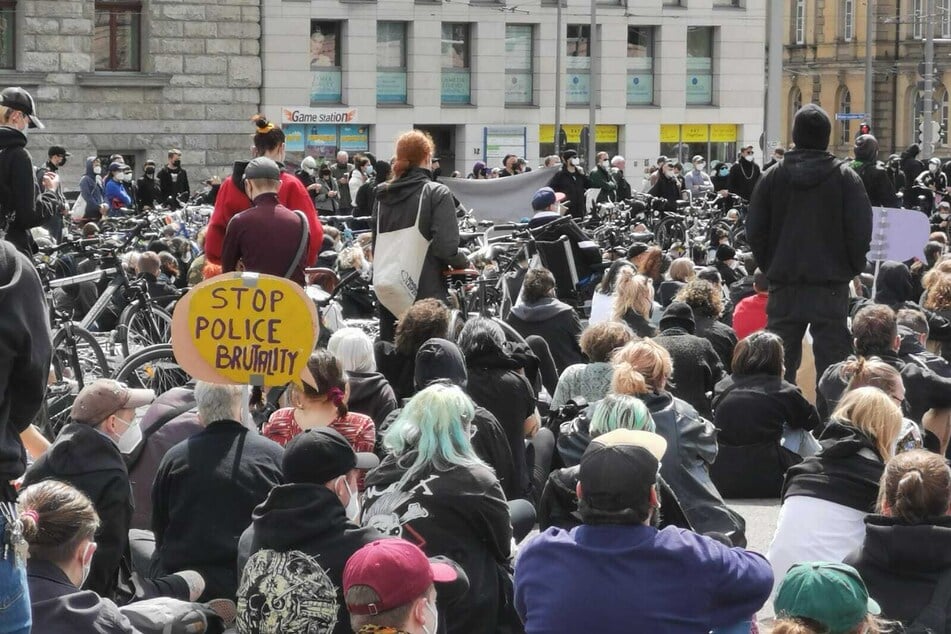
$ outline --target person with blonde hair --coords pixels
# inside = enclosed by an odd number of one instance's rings
[[[787,470],[782,496],[783,500],[775,533],[767,555],[777,579],[781,579],[794,563],[804,561],[841,561],[861,543],[865,533],[864,519],[876,506],[880,480],[902,426],[902,411],[889,394],[873,387],[861,387],[847,393],[839,403],[820,439],[822,451]]]
[[[616,298],[613,309],[613,319],[627,324],[640,337],[650,337],[656,335],[656,330],[650,322],[653,306],[654,290],[651,280],[645,276],[637,274],[632,268],[623,268],[618,271],[615,287]]]
[[[669,279],[665,280],[661,282],[658,290],[658,301],[664,309],[672,302],[677,294],[685,285],[696,277],[695,265],[691,259],[686,257],[682,257],[676,259],[671,263],[667,274]]]
[[[613,368],[610,362],[612,353],[637,337],[627,324],[613,321],[608,321],[588,326],[582,333],[579,340],[580,347],[589,362],[572,365],[565,369],[560,376],[549,408],[554,411],[563,406],[569,401],[580,397],[590,403],[600,400],[607,394],[611,387]]]
[[[715,429],[711,423],[703,418],[687,403],[671,395],[666,389],[673,370],[670,354],[661,346],[650,339],[630,342],[614,354],[612,391],[617,394],[637,396],[646,404],[656,427],[656,432],[667,440],[667,450],[662,461],[661,474],[679,500],[688,521],[700,533],[717,532],[727,535],[735,545],[746,545],[744,519],[727,507],[709,476],[709,466],[716,460],[717,450]]]

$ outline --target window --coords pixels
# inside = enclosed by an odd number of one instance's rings
[[[843,85],[839,90],[839,95],[837,101],[838,108],[837,112],[843,114],[851,114],[851,97],[849,89]],[[836,121],[839,126],[839,136],[838,134],[839,145],[848,145],[852,143],[851,130],[851,122],[847,120]]]
[[[566,105],[583,105],[589,103],[590,95],[590,70],[591,66],[590,47],[590,24],[568,24],[567,31],[566,54],[567,58]]]
[[[0,68],[11,69],[15,67],[16,14],[16,0],[2,0],[0,3]]]
[[[714,0],[713,5],[717,7],[728,7],[741,8],[741,0]]]
[[[935,7],[937,14],[935,17],[937,24],[939,25],[941,38],[951,38],[951,0],[935,0]]]
[[[342,22],[311,20],[310,52],[310,64],[312,73],[311,104],[333,103],[338,104],[342,102]]]
[[[127,2],[102,0],[95,3],[95,22],[93,44],[93,53],[96,71],[140,71],[141,20],[142,6],[140,2]]]
[[[407,22],[399,22],[379,21],[377,25],[377,104],[407,104]]]
[[[938,144],[947,144],[947,134],[949,122],[949,95],[948,90],[943,87],[938,87],[935,91],[934,103],[938,117],[936,124],[938,130],[939,137]]]
[[[442,31],[441,54],[442,58],[441,103],[446,104],[471,104],[470,47],[470,25],[466,23],[442,23]]]
[[[653,61],[654,55],[654,27],[628,26],[627,60],[628,64],[627,75],[627,105],[652,105],[654,101],[653,87],[654,73]]]
[[[506,40],[505,44],[506,66],[505,104],[528,105],[534,103],[533,84],[533,43],[534,27],[530,25],[506,25]]]
[[[680,0],[663,0],[663,5],[666,6],[682,6],[682,1]]]
[[[789,107],[789,124],[788,126],[791,130],[792,122],[794,121],[796,113],[803,107],[802,96],[802,92],[800,88],[795,85],[790,92]]]
[[[711,105],[713,101],[713,60],[714,28],[689,26],[687,34],[686,91],[686,105]]]
[[[854,37],[855,3],[855,0],[842,0],[842,36],[845,41],[851,41]]]
[[[913,0],[913,4],[912,37],[915,39],[922,39],[924,36],[924,23],[925,19],[924,12],[924,0]]]
[[[805,0],[794,0],[794,44],[801,45],[805,44]]]

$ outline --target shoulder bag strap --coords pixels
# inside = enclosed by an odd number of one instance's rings
[[[941,574],[930,601],[910,625],[909,628],[926,628],[934,632],[944,632],[947,615],[947,606],[951,598],[951,570],[947,570]]]
[[[290,278],[296,269],[299,262],[306,251],[309,241],[309,228],[306,216],[299,210],[293,210],[300,220],[302,227],[301,239],[296,254],[292,260],[285,277]]]
[[[431,182],[426,182],[423,186],[420,192],[420,196],[418,206],[417,215],[415,223],[416,228],[422,233],[420,229],[420,221],[422,208],[424,199],[432,184]]]

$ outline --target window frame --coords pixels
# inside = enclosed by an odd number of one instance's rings
[[[633,72],[640,69],[632,69],[630,60],[643,58],[630,55],[631,45],[631,35],[633,31],[643,31],[647,33],[649,38],[649,42],[646,48],[648,53],[645,57],[650,59],[649,69],[645,70],[651,75],[652,81],[651,94],[651,99],[649,103],[632,103],[629,98],[625,95],[627,107],[640,107],[656,105],[656,92],[653,85],[656,73],[656,44],[658,27],[654,25],[633,25],[629,24],[627,30],[627,37],[628,55],[626,56],[628,61],[627,69],[627,77],[632,76]]]
[[[839,87],[836,97],[836,113],[852,114],[852,103],[851,92],[848,86],[843,85]],[[852,145],[851,123],[850,119],[837,121],[839,128],[838,133],[838,146],[844,146]]]
[[[687,29],[686,53],[685,58],[687,61],[687,79],[688,83],[692,71],[689,66],[689,61],[691,58],[700,59],[710,59],[709,75],[710,87],[710,100],[702,103],[691,103],[685,99],[685,106],[690,107],[696,106],[699,107],[714,106],[716,99],[716,91],[713,83],[716,77],[716,60],[715,58],[717,50],[717,27],[709,25],[689,25]],[[690,36],[691,30],[695,32],[700,29],[703,29],[709,32],[709,58],[690,55]],[[700,73],[694,73],[696,76]]]
[[[0,69],[7,70],[12,70],[16,68],[17,56],[17,41],[18,37],[17,12],[17,8],[18,0],[0,0],[0,13],[5,12],[9,12],[9,35],[10,39],[9,44],[9,59],[6,64],[0,63]],[[0,51],[5,47],[0,46]]]
[[[855,0],[842,0],[842,36],[844,41],[851,42],[855,37]]]
[[[796,45],[805,45],[806,21],[806,0],[794,0],[793,15],[793,40]]]
[[[569,100],[568,96],[571,87],[567,77],[565,83],[565,106],[588,106],[592,98],[591,91],[591,64],[592,56],[590,23],[571,23],[566,25],[565,34],[565,55],[566,59],[565,70],[567,75],[585,75],[587,79],[587,99],[583,100],[574,99]],[[586,55],[578,55],[577,52],[582,42],[584,42]],[[570,60],[583,60],[587,59],[587,63],[583,62],[572,64]],[[576,55],[569,54],[569,47],[573,45]]]
[[[95,0],[94,5],[93,34],[93,42],[95,42],[95,31],[99,28],[98,19],[100,13],[109,12],[108,36],[109,52],[109,63],[107,68],[95,66],[96,72],[142,72],[142,42],[143,38],[142,27],[143,3],[139,0]],[[118,68],[118,41],[117,34],[120,27],[117,23],[117,17],[118,13],[128,13],[132,15],[132,23],[131,28],[134,50],[129,52],[134,58],[134,64],[129,68]],[[94,45],[93,56],[94,65],[97,57]]]
[[[391,101],[389,100],[381,102],[379,99],[379,85],[377,85],[377,105],[406,105],[409,101],[408,70],[409,51],[409,26],[410,22],[403,20],[379,20],[377,23],[377,41],[378,47],[380,42],[379,31],[381,25],[399,25],[402,30],[400,41],[400,65],[396,66],[390,65],[381,65],[380,58],[379,49],[377,49],[377,65],[376,70],[378,78],[380,72],[393,73],[403,73],[404,89],[403,101]]]
[[[505,30],[506,54],[508,49],[509,35],[509,29],[528,29],[529,33],[529,46],[528,71],[530,86],[528,101],[508,101],[507,91],[505,97],[505,105],[522,106],[535,105],[535,73],[536,69],[535,58],[535,39],[537,32],[536,24],[514,23],[505,23]],[[509,69],[506,64],[506,87],[508,84],[508,76],[510,71],[522,74],[526,72],[524,69]],[[509,59],[508,53],[505,59]]]
[[[441,84],[440,93],[440,104],[453,106],[472,105],[472,67],[473,23],[461,21],[442,21],[440,25],[440,76],[442,81],[447,71],[454,72],[464,71],[468,76],[468,100],[464,102],[451,100],[447,102]],[[462,67],[446,65],[447,51],[444,47],[448,42],[450,49],[456,41],[453,32],[453,27],[465,26],[465,37],[463,43]],[[448,26],[450,30],[449,40],[446,38],[444,29]],[[448,57],[452,58],[451,52]]]

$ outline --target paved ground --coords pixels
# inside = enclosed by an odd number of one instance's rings
[[[778,498],[769,500],[728,500],[728,505],[739,513],[746,521],[746,530],[749,549],[765,555],[775,530],[780,504]],[[772,604],[768,603],[761,611],[758,616],[761,622],[773,616]]]

